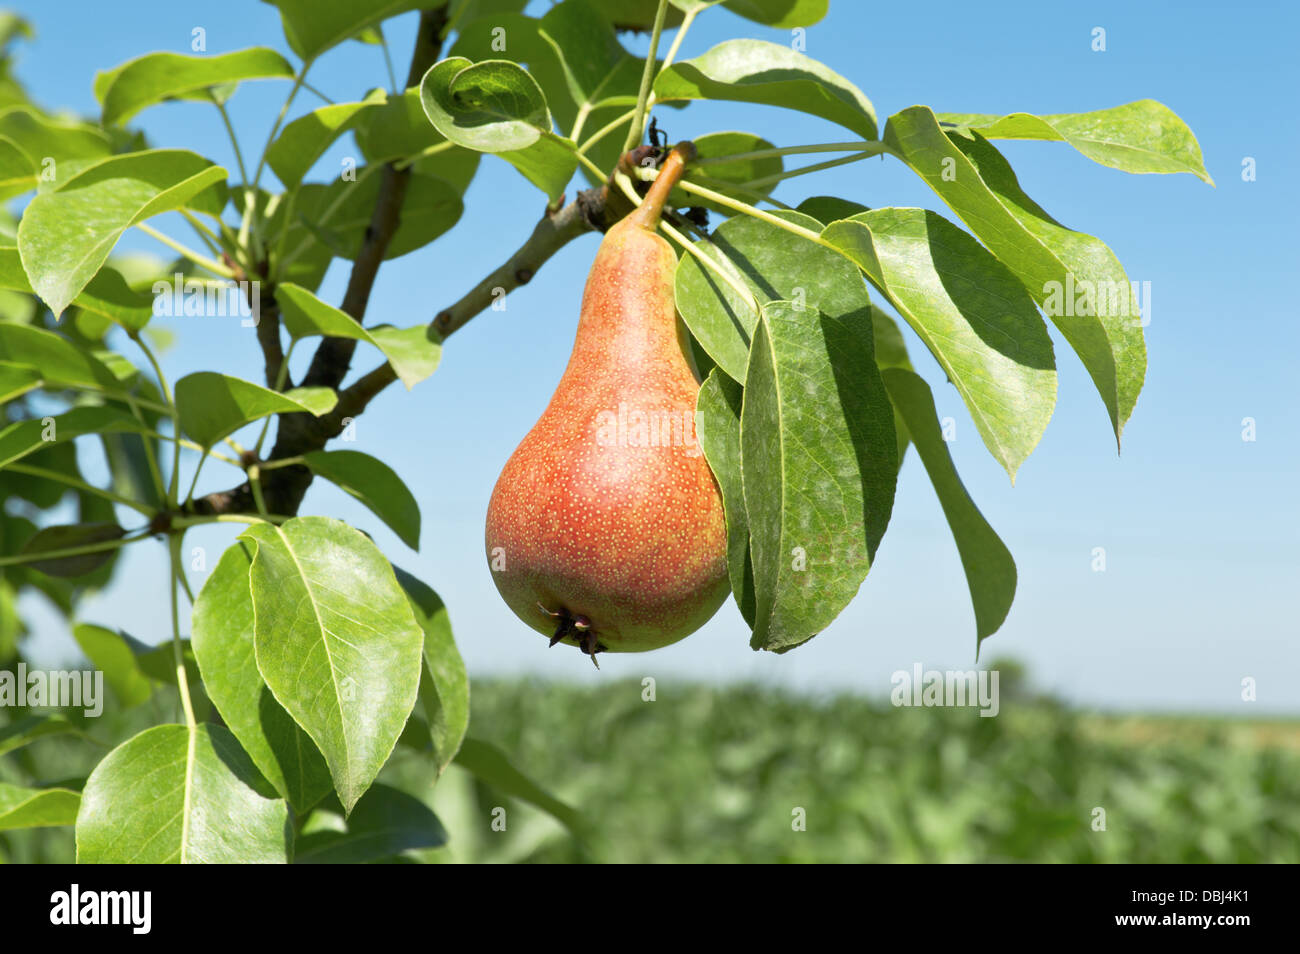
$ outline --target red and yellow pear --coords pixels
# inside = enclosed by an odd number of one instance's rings
[[[694,437],[694,413],[699,384],[686,352],[687,340],[674,305],[674,249],[656,232],[665,201],[695,149],[687,142],[672,149],[641,205],[606,231],[585,286],[577,333],[569,363],[546,410],[506,463],[493,492],[487,514],[485,544],[495,584],[508,606],[531,628],[589,653],[649,651],[676,642],[698,629],[716,612],[728,593],[724,512],[719,489]]]

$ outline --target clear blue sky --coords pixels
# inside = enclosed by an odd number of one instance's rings
[[[957,395],[913,336],[912,358],[959,429],[951,449],[969,490],[1018,560],[1020,587],[1008,622],[985,646],[984,661],[1008,654],[1026,662],[1036,683],[1083,704],[1122,709],[1215,710],[1243,715],[1300,711],[1300,628],[1296,621],[1300,393],[1296,302],[1297,124],[1296,7],[1284,3],[872,4],[832,0],[830,17],[808,31],[806,52],[850,78],[872,99],[881,118],[917,102],[957,112],[1083,112],[1148,97],[1167,103],[1195,130],[1217,189],[1188,176],[1133,176],[1095,165],[1062,144],[1004,143],[1025,189],[1060,221],[1108,241],[1135,280],[1151,282],[1150,369],[1118,458],[1104,410],[1079,362],[1057,338],[1061,393],[1051,426],[1012,487],[977,437]],[[482,520],[502,462],[539,415],[563,369],[577,320],[581,287],[598,239],[591,235],[567,247],[499,312],[483,314],[447,344],[440,370],[410,393],[391,387],[358,422],[357,448],[387,459],[414,490],[424,513],[422,549],[415,555],[351,498],[318,481],[303,511],[337,515],[371,532],[394,562],[422,577],[444,595],[471,674],[536,673],[589,682],[624,677],[749,679],[810,689],[849,688],[883,697],[896,669],[970,667],[974,648],[974,621],[957,553],[919,460],[908,454],[888,535],[857,601],[807,646],[781,657],[749,651],[744,623],[730,602],[698,635],[653,655],[604,656],[599,674],[576,651],[547,649],[497,598],[482,552]],[[94,113],[93,74],[152,49],[187,52],[192,28],[205,27],[210,54],[266,43],[286,51],[273,7],[245,0],[222,4],[137,0],[129,4],[18,2],[39,33],[20,50],[17,72],[44,105]],[[527,235],[542,209],[543,198],[503,162],[488,157],[467,196],[467,216],[447,238],[384,267],[367,318],[405,326],[426,320],[457,297]],[[155,643],[168,635],[162,546],[132,550],[111,592],[86,604],[83,617]],[[789,182],[776,194],[792,204],[811,194],[836,194],[868,204],[943,207],[915,176],[891,160],[872,160]],[[667,113],[663,122],[674,140],[729,128],[754,131],[785,145],[844,138],[837,128],[797,113],[705,104]],[[162,362],[171,379],[202,366],[260,379],[252,333],[216,318],[167,321],[179,338]],[[170,103],[138,118],[154,145],[190,147],[234,169],[233,155],[210,106]],[[387,80],[379,50],[353,43],[318,62],[309,79],[336,100],[354,99]],[[246,152],[260,147],[288,84],[255,82],[242,88],[231,107]],[[685,58],[738,35],[788,42],[788,36],[717,10],[701,18],[682,48]],[[54,659],[73,645],[57,620],[29,602],[44,652]],[[399,75],[404,74],[415,18],[406,14],[387,27]],[[221,529],[192,534],[209,552],[209,567],[233,534]],[[321,290],[327,301],[340,299],[347,273],[336,265]],[[344,140],[317,167],[323,180],[354,147]],[[219,490],[231,477],[213,464],[200,489]],[[1256,678],[1261,701],[1241,703],[1240,681]],[[1091,30],[1107,30],[1107,52],[1091,51]],[[1107,572],[1092,572],[1092,549],[1106,548]],[[1241,441],[1244,417],[1257,420],[1258,440]],[[1257,161],[1258,180],[1242,182],[1242,159]],[[160,248],[133,235],[125,248]]]

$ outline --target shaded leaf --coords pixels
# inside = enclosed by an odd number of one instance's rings
[[[363,119],[365,111],[384,101],[385,95],[382,90],[375,90],[363,101],[332,104],[318,108],[294,120],[285,126],[267,151],[266,160],[271,169],[286,187],[291,188],[299,184],[304,176],[334,141]]]
[[[427,72],[421,84],[421,101],[427,118],[447,139],[468,148],[500,155],[553,200],[561,194],[577,166],[574,143],[554,135],[546,99],[536,81],[518,64],[508,60],[487,60],[475,64],[461,56],[442,60]]]
[[[100,406],[88,406],[74,409],[63,414],[37,419],[14,422],[0,431],[0,468],[41,449],[88,433],[131,432],[143,432],[147,430],[135,417],[113,408]]]
[[[277,413],[306,412],[318,416],[331,410],[337,402],[337,394],[328,388],[319,387],[294,389],[284,393],[276,392],[244,380],[212,372],[197,372],[180,379],[175,386],[175,400],[182,430],[203,447],[210,447],[249,422]]]
[[[138,655],[141,649],[148,649],[123,634],[95,625],[82,623],[73,627],[73,634],[76,641],[96,669],[103,672],[105,679],[122,707],[129,708],[145,702],[153,695],[154,683],[141,667]]]
[[[313,473],[330,481],[361,502],[382,520],[413,550],[419,549],[420,513],[414,496],[394,471],[379,459],[358,451],[339,450],[335,451],[314,451],[303,456]]]
[[[334,785],[345,808],[351,810],[388,758],[414,704],[418,690],[423,634],[388,562],[369,539],[344,523],[322,517],[297,517],[280,526],[256,525],[240,536],[257,544],[250,577],[255,619],[255,646],[258,668],[275,697],[314,740],[329,765]]]
[[[276,51],[261,46],[219,55],[185,55],[169,52],[157,52],[144,55],[111,70],[99,73],[96,78],[95,92],[102,105],[104,125],[120,124],[148,106],[208,89],[245,80],[271,78],[293,78],[294,68]]]
[[[896,447],[892,410],[874,361],[872,334],[867,314],[834,317],[807,305],[773,302],[766,304],[754,332],[741,417],[741,441],[744,499],[750,527],[755,597],[753,648],[784,652],[823,630],[855,596],[869,569],[891,513],[897,474]]]
[[[328,766],[312,741],[273,696],[257,668],[255,653],[255,625],[250,573],[256,542],[241,539],[226,549],[198,595],[191,614],[191,641],[206,691],[225,722],[266,779],[299,812],[305,812],[332,789]]]
[[[469,722],[469,681],[464,663],[454,640],[448,612],[440,597],[428,585],[395,566],[396,577],[411,603],[415,617],[424,632],[424,666],[420,683],[420,697],[433,755],[440,772],[451,762],[461,747]]]
[[[728,543],[728,573],[733,595],[744,619],[752,628],[755,621],[755,596],[748,521],[744,503],[741,463],[740,426],[743,392],[741,386],[723,372],[714,369],[701,386],[697,401],[696,426],[698,440],[721,491],[726,519]]]
[[[44,737],[69,734],[80,734],[80,730],[61,715],[30,715],[24,716],[11,723],[0,727],[0,755],[16,750]]]
[[[876,138],[876,119],[873,105],[853,84],[824,65],[786,46],[757,40],[739,39],[724,42],[698,57],[676,63],[659,74],[654,83],[655,96],[661,101],[703,99],[748,102],[794,109],[838,123],[869,140]]]
[[[883,377],[891,400],[906,424],[933,485],[956,542],[968,583],[976,616],[977,646],[1000,627],[1010,609],[1014,596],[1017,578],[1015,563],[1009,551],[975,505],[959,478],[941,431],[930,389],[923,379],[911,371],[896,367],[883,370]]]
[[[1107,248],[1094,238],[1065,230],[1022,193],[1009,165],[986,140],[945,135],[927,107],[913,107],[890,118],[884,137],[902,157],[970,227],[972,231],[1021,281],[1036,303],[1042,306],[1083,362],[1106,405],[1117,439],[1135,403],[1145,370],[1145,348],[1134,308],[1130,317],[1130,290],[1126,278]],[[1125,313],[1102,318],[1093,307],[1073,308],[1077,281],[1101,282],[1103,307],[1110,298],[1104,289],[1114,287],[1117,309],[1121,293]],[[1082,263],[1086,273],[1077,275],[1059,253],[1065,250],[1071,261]],[[1070,294],[1069,310],[1062,308],[1062,294]]]
[[[27,788],[0,782],[0,831],[25,828],[69,826],[75,823],[81,796],[75,791],[65,788]]]
[[[352,0],[264,0],[279,9],[285,37],[293,51],[304,60],[312,60],[325,51],[361,33],[367,28],[385,19],[410,10],[440,5],[430,0],[372,0],[361,5]]]
[[[1012,477],[1042,436],[1054,407],[1057,381],[1051,339],[1020,280],[970,236],[936,214],[925,210],[888,208],[871,211],[828,225],[822,236],[862,268],[927,345],[961,395],[986,446]]]
[[[85,785],[76,822],[77,859],[78,863],[286,863],[292,836],[286,803],[262,794],[269,789],[232,734],[223,727],[204,723],[192,730],[182,725],[159,725],[146,730],[114,749],[92,772]]]
[[[376,784],[360,800],[345,821],[336,815],[331,820],[337,828],[317,827],[315,814],[306,824],[295,845],[295,863],[357,864],[390,858],[408,851],[441,847],[449,837],[436,815],[426,804],[414,796],[388,785]]]
[[[115,523],[98,522],[92,523],[48,526],[43,528],[24,544],[21,553],[27,556],[35,556],[45,552],[53,552],[93,545],[121,539],[126,531]],[[112,547],[87,553],[30,561],[26,565],[52,576],[68,578],[83,577],[109,561],[116,551]]]
[[[472,737],[466,737],[454,761],[501,794],[519,799],[546,811],[580,837],[584,834],[585,825],[582,816],[574,809],[550,795],[514,767],[502,751],[494,745]]]
[[[18,227],[17,243],[25,271],[35,291],[57,316],[76,298],[107,259],[108,254],[126,229],[157,214],[186,206],[218,216],[225,201],[224,191],[213,188],[225,179],[226,171],[193,153],[180,150],[153,150],[110,157],[86,168],[51,191],[39,193],[27,207]]]

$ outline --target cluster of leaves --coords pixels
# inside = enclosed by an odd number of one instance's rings
[[[974,709],[899,709],[854,695],[813,699],[768,688],[681,686],[659,679],[654,702],[644,701],[642,684],[630,681],[590,690],[536,682],[475,681],[474,731],[489,732],[537,775],[554,781],[557,796],[584,808],[595,837],[580,845],[555,823],[526,808],[512,812],[506,833],[453,839],[447,849],[459,860],[741,863],[803,862],[1294,863],[1300,860],[1300,820],[1292,807],[1300,794],[1300,729],[1295,722],[1250,724],[1227,718],[1089,716],[1044,699],[1011,698],[1003,685],[1003,707],[997,718],[981,718]],[[507,794],[457,776],[442,781],[434,802],[442,818],[474,817],[488,806],[512,804]],[[806,830],[794,831],[795,808],[803,809]],[[1094,830],[1097,807],[1105,810],[1105,831]]]
[[[1209,181],[1193,134],[1169,109],[1149,99],[1091,113],[1046,116],[941,114],[919,105],[890,116],[881,133],[872,103],[851,81],[794,49],[755,40],[732,40],[691,59],[659,65],[654,75],[650,104],[681,105],[693,100],[738,101],[798,110],[841,125],[858,140],[777,148],[755,134],[730,132],[700,137],[700,157],[680,189],[680,200],[735,214],[685,250],[676,277],[677,304],[708,375],[699,399],[700,441],[723,490],[729,528],[729,571],[736,602],[753,631],[752,646],[781,652],[799,645],[828,625],[857,593],[887,525],[903,453],[915,444],[954,532],[975,608],[977,643],[997,630],[1010,610],[1016,579],[1014,560],[962,487],[940,433],[931,392],[911,366],[899,321],[908,325],[957,389],[989,451],[1012,477],[1040,439],[1056,404],[1057,377],[1053,344],[1039,310],[1046,314],[1091,374],[1118,440],[1142,386],[1147,360],[1138,304],[1122,266],[1102,241],[1059,223],[1024,193],[993,139],[1064,141],[1099,163],[1133,173],[1189,172]],[[466,28],[451,53],[425,76],[421,90],[428,119],[452,142],[502,156],[549,196],[558,195],[580,161],[602,174],[601,152],[622,116],[584,141],[579,134],[598,116],[633,102],[635,66],[590,2],[565,0],[539,20],[493,16]],[[833,151],[851,153],[829,165],[885,154],[911,168],[966,225],[969,233],[930,209],[865,207],[849,198],[816,196],[793,208],[767,195],[776,183],[828,164],[785,171],[785,156]],[[821,18],[825,4],[783,5],[783,25],[804,26]],[[707,3],[679,2],[683,32]],[[778,207],[772,214],[754,208],[760,200]]]
[[[306,418],[328,436],[349,408],[340,381],[293,387],[287,358],[305,338],[375,348],[383,371],[410,387],[436,371],[442,343],[434,328],[361,324],[379,261],[426,248],[457,223],[482,154],[498,155],[555,203],[578,172],[635,202],[642,170],[618,162],[642,137],[649,109],[714,99],[798,110],[848,129],[851,141],[779,147],[756,133],[721,131],[696,140],[698,155],[673,202],[733,215],[712,231],[671,213],[663,229],[682,246],[676,298],[705,378],[698,404],[699,438],[724,494],[732,588],[758,648],[785,652],[821,631],[857,593],[888,523],[901,459],[915,445],[952,527],[972,591],[979,640],[1000,626],[1014,595],[1015,563],[962,487],[942,439],[929,386],[912,370],[901,327],[907,325],[956,386],[989,450],[1012,476],[1040,438],[1055,403],[1056,371],[1044,310],[1093,376],[1117,438],[1142,386],[1146,354],[1124,271],[1102,242],[1059,224],[1022,192],[993,139],[1066,141],[1097,161],[1131,172],[1204,172],[1195,138],[1169,109],[1150,101],[1067,117],[947,115],[912,106],[878,126],[872,102],[845,77],[781,44],[733,39],[689,60],[675,54],[708,0],[564,0],[532,18],[521,0],[273,0],[297,65],[267,46],[214,55],[151,52],[97,76],[98,120],[59,119],[34,105],[4,69],[0,74],[0,197],[25,202],[20,217],[0,218],[0,338],[0,479],[21,512],[0,514],[0,663],[22,659],[15,599],[30,587],[73,618],[81,595],[109,582],[121,547],[161,534],[169,541],[174,639],[170,659],[100,627],[78,626],[80,644],[128,705],[174,684],[185,722],[153,726],[116,747],[80,784],[7,788],[0,825],[75,824],[81,860],[286,860],[340,840],[365,841],[364,821],[401,807],[365,807],[392,794],[374,782],[401,739],[424,750],[436,774],[454,758],[482,776],[508,780],[563,815],[481,742],[463,747],[469,691],[440,598],[393,566],[366,535],[333,519],[268,509],[262,484],[303,468],[350,491],[412,546],[419,545],[419,507],[398,476],[377,458],[347,450],[261,454],[273,420],[278,439]],[[157,283],[181,271],[186,303],[248,278],[274,306],[254,334],[266,358],[266,385],[202,368],[169,385],[155,356]],[[423,11],[410,82],[288,117],[314,62],[344,42],[384,43],[383,20],[414,9]],[[818,196],[791,207],[770,194],[782,180],[884,153],[913,169],[970,230],[925,209],[868,209],[847,198]],[[153,147],[125,125],[145,109],[177,99],[214,111],[230,132],[240,178],[191,150]],[[292,84],[261,156],[247,166],[225,106],[245,81]],[[247,525],[195,597],[179,567],[186,530],[219,519]],[[725,8],[768,26],[807,27],[826,14],[826,0],[727,0]],[[192,499],[207,459],[231,466],[253,503],[216,514]],[[127,229],[139,229],[180,254],[179,264],[141,264],[113,251]],[[365,164],[327,182],[306,181],[317,161],[343,136],[351,136]],[[1103,312],[1086,294],[1066,318],[1053,306],[1051,288],[1120,288],[1119,307]],[[348,297],[338,309],[315,294],[334,260],[354,262]],[[83,437],[100,441],[112,486],[87,481],[72,442]],[[64,723],[39,715],[8,728],[17,744],[37,743]],[[149,223],[162,214],[191,226],[199,252]],[[651,30],[646,59],[626,51],[618,26]],[[787,171],[785,158],[831,152],[843,157]],[[12,17],[0,22],[5,46],[28,28]],[[70,491],[78,500],[75,524],[55,518]],[[181,593],[191,598],[190,640],[182,640]],[[662,60],[658,39],[672,25],[678,32]],[[260,186],[268,167],[282,188]],[[142,354],[143,369],[115,348]]]

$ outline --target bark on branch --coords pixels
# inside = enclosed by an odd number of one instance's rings
[[[437,314],[430,325],[444,340],[487,308],[499,294],[512,291],[527,283],[550,258],[572,240],[590,231],[607,229],[612,213],[606,210],[607,188],[599,187],[581,192],[573,201],[554,212],[547,211],[527,240],[504,262],[455,303]],[[340,398],[334,410],[318,418],[303,414],[283,415],[280,420],[280,432],[270,459],[282,459],[321,449],[347,426],[344,422],[361,414],[370,402],[397,378],[391,366],[384,362],[338,393]],[[262,485],[267,508],[272,513],[295,514],[313,476],[307,468],[295,465],[263,472]],[[233,489],[209,495],[194,502],[193,512],[204,515],[255,511],[251,488],[245,484]]]

